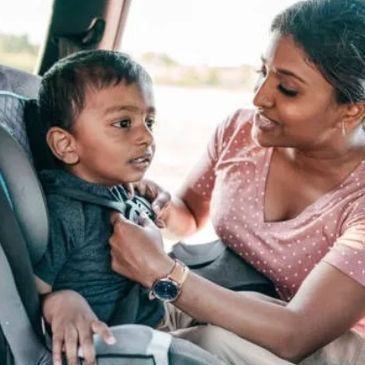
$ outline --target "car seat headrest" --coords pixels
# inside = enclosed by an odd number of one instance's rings
[[[24,117],[24,110],[25,104],[27,99],[11,92],[5,91],[0,91],[0,109],[1,113],[0,120],[0,125],[16,140],[26,153],[31,162],[33,159],[26,131],[26,127]]]
[[[24,111],[24,120],[31,152],[32,152],[33,164],[37,171],[41,171],[45,169],[55,169],[60,167],[55,161],[55,159],[50,149],[47,144],[44,130],[39,117],[37,101],[34,99],[30,99],[25,102]]]
[[[27,244],[33,265],[37,263],[42,256],[46,248],[48,239],[48,218],[44,196],[38,179],[35,171],[31,163],[32,159],[24,121],[24,107],[26,99],[12,93],[0,91],[0,188],[3,188],[9,199]]]
[[[13,68],[8,66],[0,65],[0,90],[6,90],[14,93],[20,95],[24,96],[28,98],[37,98],[39,88],[41,81],[41,77],[37,75],[32,74],[19,70]]]

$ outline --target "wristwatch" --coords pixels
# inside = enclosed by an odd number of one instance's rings
[[[187,277],[189,270],[189,268],[179,260],[175,260],[175,263],[170,273],[165,277],[156,280],[152,286],[149,293],[149,297],[151,300],[156,298],[162,301],[167,302],[171,302],[177,299],[180,294],[182,286]]]

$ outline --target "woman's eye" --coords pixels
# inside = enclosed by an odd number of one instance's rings
[[[113,123],[113,126],[115,126],[119,128],[129,128],[131,124],[131,121],[128,119],[124,119],[122,120],[121,120],[115,123]]]
[[[146,123],[146,125],[151,131],[153,130],[156,123],[156,120],[154,119],[147,119],[145,123]]]
[[[296,90],[291,89],[287,88],[280,84],[279,86],[278,84],[278,87],[279,91],[285,95],[290,97],[294,97],[298,95],[298,91]]]

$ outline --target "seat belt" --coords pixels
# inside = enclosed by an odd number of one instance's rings
[[[56,188],[54,187],[46,191],[46,194],[49,195],[54,194],[66,196],[73,199],[101,206],[115,210],[121,213],[125,217],[133,222],[138,223],[138,216],[143,212],[147,214],[150,219],[154,220],[154,213],[150,207],[150,203],[144,198],[140,196],[135,195],[132,199],[128,199],[126,196],[124,200],[116,201],[112,201],[108,199],[89,193],[75,189],[69,188]]]
[[[117,211],[124,215],[126,210],[126,203],[123,201],[111,201],[107,199],[102,198],[96,195],[79,190],[68,188],[53,188],[46,191],[46,195],[56,194],[66,196],[75,200],[83,201],[89,203],[106,207]]]

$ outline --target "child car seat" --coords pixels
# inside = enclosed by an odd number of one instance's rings
[[[47,163],[47,159],[32,152],[26,131],[35,126],[30,123],[27,128],[25,121],[29,105],[34,112],[34,104],[26,98],[7,91],[0,91],[0,267],[0,365],[52,365],[51,352],[47,346],[44,333],[42,329],[39,301],[34,282],[32,268],[42,256],[46,248],[48,236],[48,225],[47,212],[41,187],[31,161],[37,161],[37,164]],[[184,340],[173,338],[168,334],[159,332],[145,326],[135,325],[125,325],[111,328],[118,342],[114,345],[106,346],[96,335],[95,344],[98,365],[121,365],[126,364],[145,365],[150,364],[195,365],[222,364],[217,358],[196,346]]]

